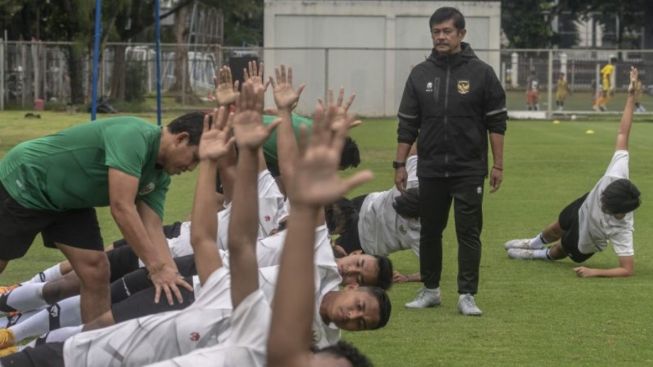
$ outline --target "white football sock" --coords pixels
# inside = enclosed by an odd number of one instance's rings
[[[64,277],[60,270],[60,264],[55,264],[55,265],[43,271],[36,274],[33,278],[28,281],[22,284],[38,283],[42,283],[55,280]]]
[[[544,239],[542,235],[542,233],[540,233],[530,240],[530,247],[533,249],[540,249],[544,248],[547,243]]]
[[[549,250],[545,248],[546,249],[541,249],[533,250],[533,258],[535,259],[550,260],[548,256],[548,252]]]
[[[29,337],[36,337],[48,333],[48,332],[62,327],[77,326],[81,324],[80,297],[76,296],[66,299],[40,311],[36,314],[23,322],[9,328],[14,333],[16,341],[19,341]]]
[[[33,340],[25,346],[34,347],[41,344],[46,343],[63,342],[70,337],[80,333],[83,331],[83,324],[78,326],[65,327],[58,329],[54,330],[40,337]]]
[[[42,308],[48,305],[43,298],[42,291],[46,283],[31,283],[29,284],[25,284],[18,287],[13,290],[7,295],[6,302],[6,306],[14,309],[20,312],[24,312]]]

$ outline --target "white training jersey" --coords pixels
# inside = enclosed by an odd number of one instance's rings
[[[220,268],[211,275],[194,303],[184,310],[167,312],[134,319],[105,328],[80,333],[68,339],[64,345],[64,361],[66,366],[140,366],[186,354],[196,349],[215,345],[221,342],[230,324],[229,318],[232,310],[230,292],[230,279],[228,271],[224,268]]]
[[[199,367],[203,366],[224,367],[237,367],[241,366],[256,367],[264,367],[266,362],[266,348],[271,318],[271,307],[260,288],[246,297],[232,313],[230,325],[230,334],[222,343],[215,346],[198,349],[188,354],[169,360],[151,365],[149,367],[185,367],[190,366]]]
[[[601,196],[606,187],[611,183],[619,179],[629,179],[629,153],[625,150],[618,150],[614,154],[610,163],[604,175],[590,192],[583,203],[579,210],[579,237],[578,248],[581,253],[588,254],[603,251],[607,246],[609,241],[612,245],[615,252],[618,256],[634,256],[633,238],[634,222],[633,212],[627,213],[624,218],[620,220],[609,214],[604,213],[601,208]]]
[[[268,170],[263,170],[258,175],[259,217],[258,238],[264,238],[270,235],[273,230],[278,229],[280,222],[284,220],[288,215],[288,209],[283,195],[279,190],[275,180]],[[191,222],[182,223],[179,236],[167,241],[173,257],[179,257],[189,255],[193,253],[192,247],[190,241],[190,231]],[[228,236],[228,230],[231,208],[231,203],[225,203],[225,208],[217,213],[218,221],[218,227],[217,238],[219,248],[226,251],[228,248],[227,240]]]
[[[397,251],[408,249],[412,249],[417,256],[419,256],[420,225],[419,219],[404,218],[397,214],[393,206],[394,199],[401,194],[395,186],[386,191],[371,193],[366,196],[359,212],[358,229],[361,247],[366,254],[385,256]],[[417,175],[417,156],[409,156],[406,163],[407,177],[407,188],[415,188],[419,186]]]

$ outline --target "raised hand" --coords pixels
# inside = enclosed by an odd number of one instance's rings
[[[204,121],[203,133],[200,140],[198,152],[200,160],[208,159],[211,160],[216,160],[224,156],[231,151],[232,146],[234,142],[234,138],[229,135],[228,114],[224,106],[216,110],[211,114],[205,114]],[[211,125],[211,119],[213,122]]]
[[[296,106],[303,90],[304,90],[305,84],[300,85],[296,91],[293,87],[293,75],[291,66],[286,69],[286,65],[281,65],[280,67],[275,69],[276,80],[270,77],[269,82],[273,88],[274,99],[278,109],[281,110],[292,111]]]
[[[347,121],[348,111],[352,104],[356,96],[355,93],[351,95],[345,103],[344,100],[344,89],[342,86],[339,91],[337,101],[336,99],[335,105],[337,109],[337,117],[339,121]],[[327,105],[334,105],[334,97],[333,92],[330,88],[327,93]],[[362,120],[350,120],[349,124],[346,128],[350,129],[362,124]],[[325,108],[322,100],[318,98],[318,104],[324,108]]]
[[[255,61],[248,61],[248,67],[243,69],[244,81],[252,81],[256,85],[260,85],[264,86],[264,91],[268,89],[269,81],[263,85],[263,76],[264,64],[262,63],[259,64]]]
[[[635,92],[636,86],[637,83],[639,78],[638,73],[638,69],[633,66],[631,66],[630,71],[630,79],[629,77],[630,83],[629,82],[628,92],[631,93],[631,94]]]
[[[328,204],[333,202],[352,189],[372,179],[372,172],[368,170],[360,172],[346,179],[341,179],[338,174],[338,169],[341,153],[347,133],[347,127],[351,121],[347,119],[343,121],[339,120],[337,106],[331,106],[325,111],[319,104],[316,110],[313,131],[306,147],[300,155],[297,162],[296,172],[290,181],[287,190],[288,197],[293,204],[320,206]],[[302,134],[302,141],[306,140],[306,134]]]
[[[238,88],[239,86],[239,81],[234,82],[233,84],[231,71],[229,67],[225,65],[220,68],[218,72],[218,76],[216,79],[217,84],[215,94],[218,106],[226,106],[235,103],[239,96]]]
[[[237,106],[237,111],[234,115],[230,116],[230,123],[233,127],[236,142],[239,148],[257,149],[263,144],[280,121],[276,121],[267,126],[262,123],[262,114],[264,102],[264,86],[249,79],[243,84],[241,94]]]

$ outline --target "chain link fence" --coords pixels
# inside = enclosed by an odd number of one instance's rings
[[[406,80],[412,67],[426,59],[431,50],[417,49],[346,48],[233,48],[210,45],[162,44],[160,81],[163,93],[163,110],[168,111],[212,108],[215,104],[213,95],[215,71],[222,64],[231,65],[235,79],[242,79],[242,70],[250,60],[265,62],[265,75],[273,75],[273,65],[286,64],[293,67],[296,86],[303,82],[307,85],[297,111],[309,115],[317,98],[324,98],[328,90],[342,87],[357,94],[355,111],[364,116],[395,116]],[[588,50],[506,49],[502,50],[475,50],[479,57],[492,65],[506,90],[508,110],[516,117],[550,117],[556,114],[608,113],[622,110],[630,66],[639,67],[642,84],[639,100],[642,113],[653,101],[653,50]],[[87,49],[71,43],[29,42],[0,42],[0,109],[28,109],[44,107],[55,110],[87,110],[91,94],[91,58]],[[120,112],[154,111],[157,79],[153,44],[107,43],[103,49],[99,72],[98,96]],[[616,60],[610,80],[611,89],[604,101],[607,112],[594,112],[595,106],[603,84],[600,71],[613,56]],[[566,93],[559,93],[558,80],[565,79]]]

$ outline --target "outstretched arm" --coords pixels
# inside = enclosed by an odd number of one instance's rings
[[[276,126],[274,123],[267,126],[263,125],[262,117],[265,87],[261,84],[248,79],[243,85],[238,104],[238,111],[233,118],[234,135],[239,149],[238,162],[236,168],[236,181],[234,187],[231,217],[229,225],[229,234],[228,241],[231,276],[231,295],[233,307],[237,307],[241,301],[258,288],[258,268],[256,256],[256,249],[258,229],[258,205],[257,178],[259,170],[259,158],[262,145]]]
[[[631,67],[630,74],[630,81],[626,103],[622,116],[616,141],[615,150],[628,150],[628,145],[630,130],[632,123],[634,105],[635,85],[638,79],[638,71],[635,67]]]
[[[604,269],[590,268],[582,266],[574,268],[574,270],[578,277],[628,277],[634,274],[634,256],[619,256],[619,266],[614,268]]]
[[[273,303],[273,314],[268,342],[268,366],[308,366],[312,341],[311,325],[314,312],[314,253],[315,227],[320,209],[323,205],[334,201],[355,187],[371,179],[372,175],[370,171],[361,172],[346,180],[340,180],[337,172],[348,124],[352,121],[335,121],[337,109],[331,105],[326,113],[319,106],[316,114],[310,142],[304,152],[297,158],[295,175],[287,183],[287,191],[291,209],[288,224],[287,236],[281,258],[279,275]]]
[[[218,165],[217,161],[231,149],[233,144],[233,138],[229,138],[226,120],[227,113],[225,108],[221,107],[218,111],[213,114],[213,124],[209,127],[209,115],[205,116],[204,123],[204,130],[199,146],[199,156],[200,160],[198,177],[191,219],[191,244],[193,248],[196,265],[201,284],[205,283],[209,276],[216,270],[223,265],[217,247],[217,218],[216,214],[218,206],[215,196],[216,177]]]

